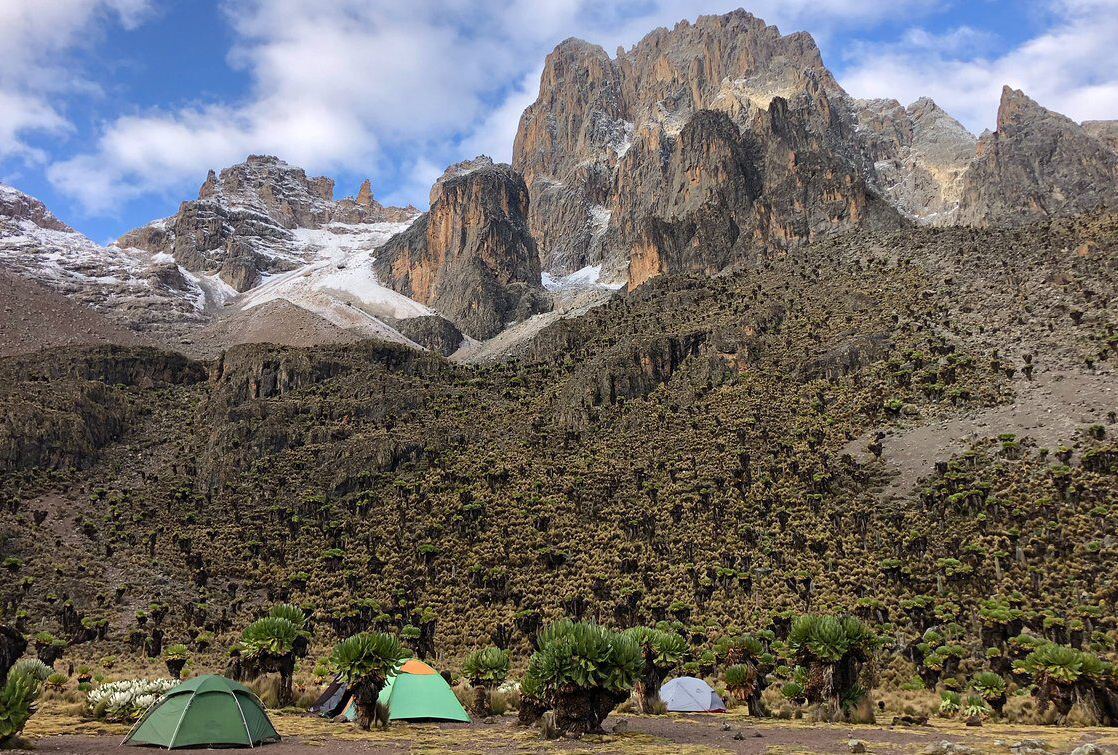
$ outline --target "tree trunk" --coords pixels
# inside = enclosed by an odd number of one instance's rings
[[[474,685],[474,695],[473,711],[476,716],[480,718],[485,718],[492,715],[490,696],[490,690],[486,685],[482,684]]]
[[[535,699],[522,696],[519,703],[518,712],[518,725],[527,726],[535,724],[548,709],[548,706],[541,701]]]
[[[597,711],[591,699],[591,691],[575,688],[569,690],[561,691],[556,694],[554,710],[557,729],[564,735],[577,737],[587,733],[596,733],[600,731],[600,727],[597,715]]]
[[[180,659],[167,659],[165,662],[168,671],[175,680],[180,680],[182,670],[186,663],[186,659]]]
[[[361,680],[349,685],[353,692],[353,698],[357,713],[356,722],[359,727],[364,730],[369,730],[377,715],[377,704],[383,684],[373,680]]]

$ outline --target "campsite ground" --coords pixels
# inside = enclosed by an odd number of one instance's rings
[[[285,741],[266,747],[270,755],[350,753],[519,753],[542,752],[577,753],[680,753],[687,755],[722,752],[759,754],[798,753],[850,753],[849,740],[860,739],[869,753],[917,753],[944,740],[969,746],[976,753],[1012,753],[1011,746],[1028,739],[1044,742],[1050,753],[1066,753],[1082,743],[1096,743],[1107,752],[1118,754],[1118,730],[988,724],[980,728],[969,728],[956,721],[933,720],[929,726],[913,727],[829,725],[798,721],[756,720],[733,712],[726,714],[649,716],[627,715],[610,717],[605,724],[611,734],[577,741],[542,741],[535,737],[536,730],[517,726],[514,715],[499,717],[492,724],[395,724],[387,731],[362,732],[349,724],[335,724],[313,716],[272,713],[272,720]],[[49,703],[28,722],[25,734],[37,753],[120,753],[118,745],[128,727],[88,721]]]

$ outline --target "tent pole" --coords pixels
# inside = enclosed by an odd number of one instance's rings
[[[239,700],[236,695],[232,690],[229,690],[229,694],[233,696],[242,720],[243,725],[245,729],[246,735],[250,748],[254,748],[253,738],[242,709],[240,705]]]
[[[164,696],[160,696],[160,698],[153,702],[144,713],[129,730],[125,738],[117,746],[121,746],[126,743],[133,733],[146,719],[158,705]]]
[[[175,739],[187,712],[197,692],[192,690],[190,698],[184,707],[183,711],[178,722],[166,749],[170,750],[173,748]]]

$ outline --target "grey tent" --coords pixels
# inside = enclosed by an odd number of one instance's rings
[[[726,708],[724,702],[714,690],[703,680],[692,677],[679,677],[669,681],[662,686],[659,693],[661,700],[670,712],[725,712]]]
[[[309,708],[309,712],[316,713],[325,718],[331,718],[343,712],[349,700],[347,685],[342,681],[340,675],[337,675],[315,703]]]

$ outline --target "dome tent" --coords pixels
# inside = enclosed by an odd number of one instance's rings
[[[278,742],[280,738],[255,694],[239,683],[218,675],[203,675],[188,680],[170,690],[148,709],[121,743],[131,745],[153,745],[168,748],[221,745],[253,747],[259,744]]]
[[[705,681],[692,677],[678,677],[667,682],[660,689],[660,698],[670,712],[725,712],[726,708],[724,702],[719,696]]]
[[[471,720],[445,679],[430,666],[416,659],[411,659],[404,662],[389,679],[379,695],[378,703],[387,707],[390,720],[437,720],[467,722]],[[351,702],[345,712],[345,719],[352,721],[356,716],[356,708]]]

